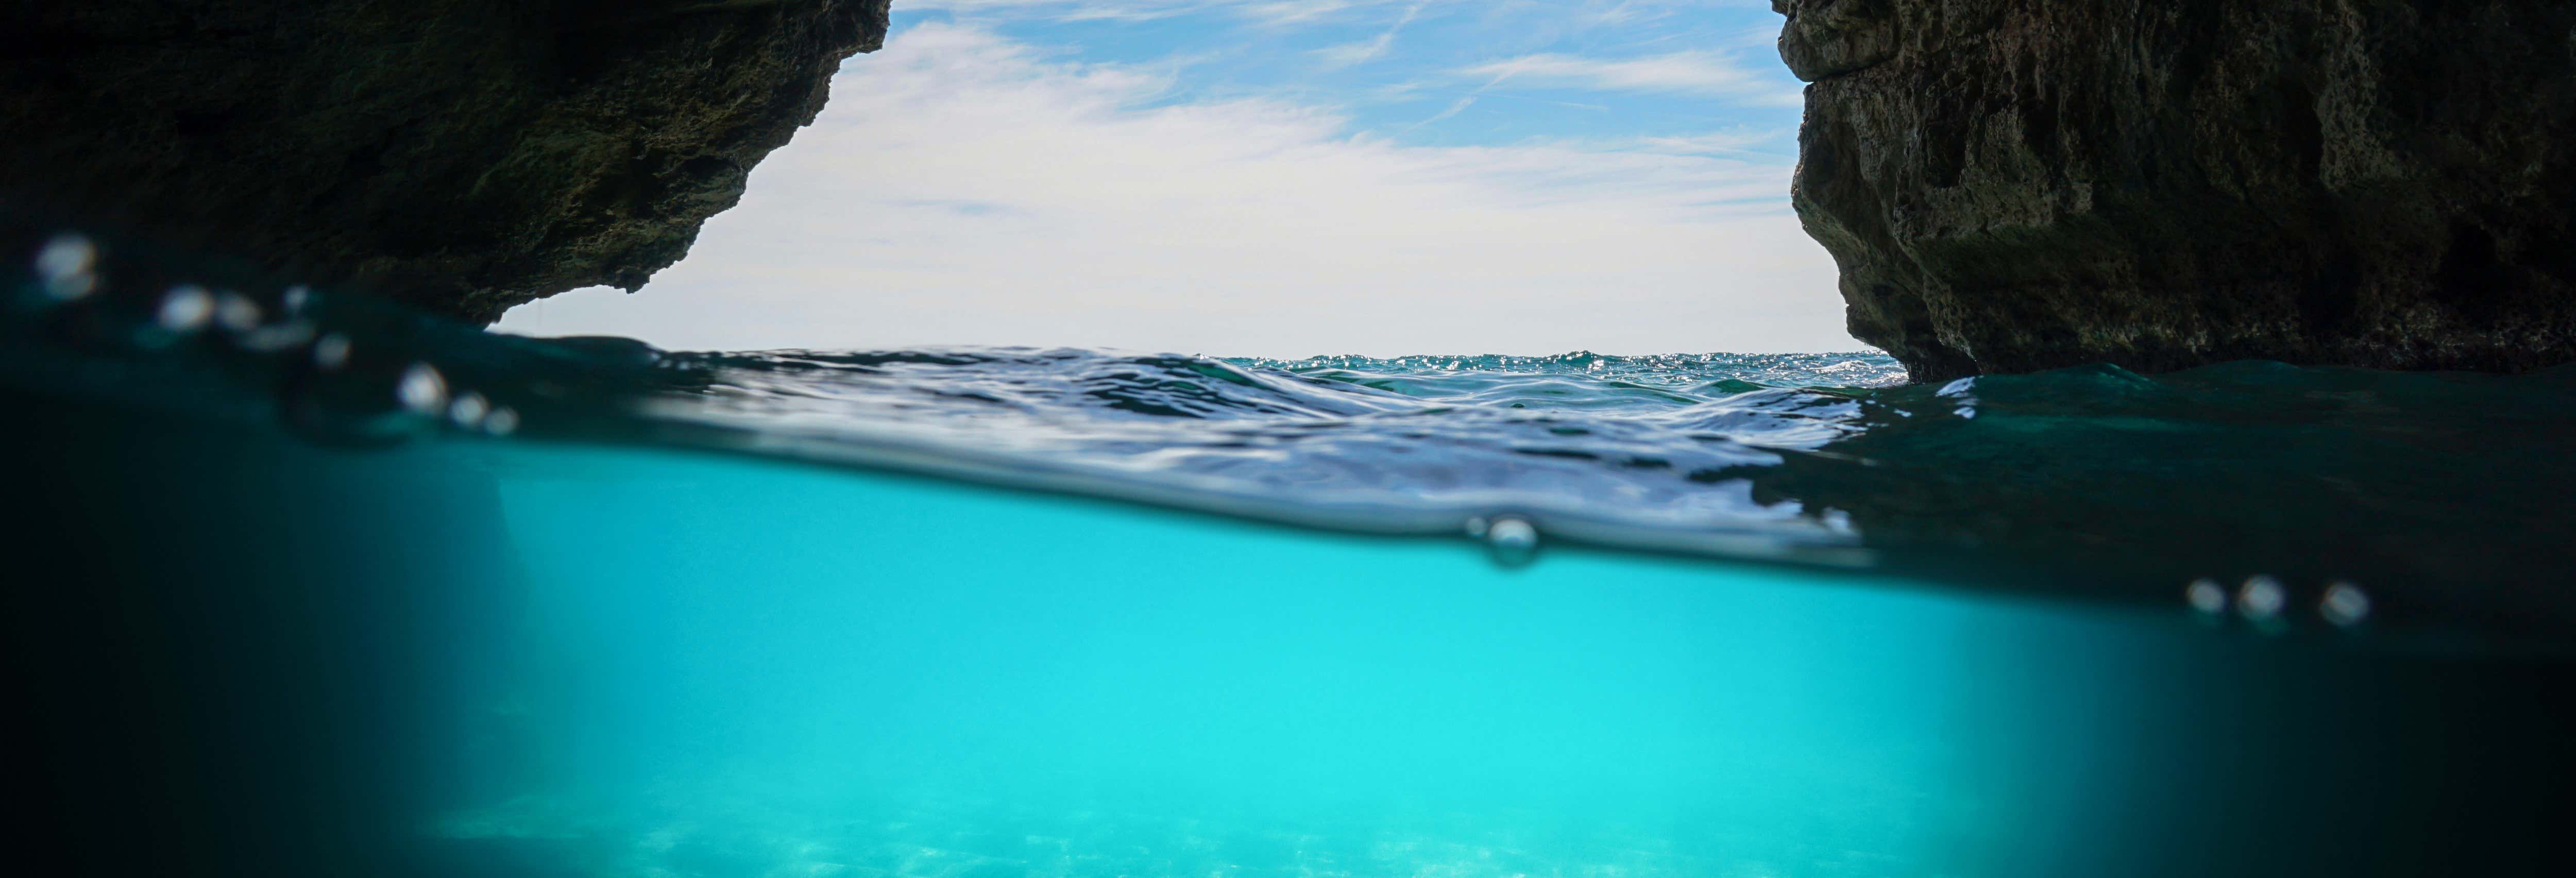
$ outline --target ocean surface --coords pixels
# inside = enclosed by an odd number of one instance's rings
[[[2372,372],[2247,361],[2152,377],[2103,366],[1917,386],[1877,353],[1234,358],[1073,348],[669,353],[626,339],[505,337],[144,247],[44,229],[8,233],[0,380],[12,498],[11,679],[27,718],[8,732],[39,810],[28,843],[99,874],[626,876],[1815,876],[2544,873],[2557,866],[2576,724],[2564,717],[2575,637],[2576,369],[2508,376]]]

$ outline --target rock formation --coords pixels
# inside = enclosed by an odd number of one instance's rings
[[[456,317],[488,322],[513,305],[576,287],[607,283],[632,290],[685,253],[704,219],[737,203],[749,169],[818,113],[839,62],[879,46],[887,29],[888,0],[93,0],[81,3],[12,3],[0,50],[0,205],[246,259],[282,276],[381,293]]]
[[[1808,231],[1836,257],[1853,334],[1894,354],[1924,380],[2105,361],[2155,371],[2243,357],[2409,369],[2521,370],[2576,360],[2576,3],[2530,0],[1773,0],[1788,17],[1780,54],[1809,86],[1793,202]]]

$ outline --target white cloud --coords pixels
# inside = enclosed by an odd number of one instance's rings
[[[1258,0],[1239,5],[1239,11],[1246,17],[1272,24],[1297,24],[1329,18],[1355,6],[1374,5],[1384,0],[1295,0]]]
[[[908,0],[901,5],[905,12],[936,11],[971,14],[1012,13],[1041,10],[1060,18],[1138,20],[1167,17],[1227,5],[1227,0]]]
[[[1640,139],[1640,147],[1649,151],[1685,154],[1733,154],[1750,153],[1778,143],[1785,137],[1793,136],[1795,131],[1763,131],[1729,130],[1689,136],[1648,137]]]
[[[899,9],[904,12],[939,11],[972,15],[1030,14],[1063,20],[1148,20],[1223,9],[1240,17],[1271,25],[1295,25],[1324,20],[1354,8],[1390,4],[1400,0],[899,0]]]
[[[1395,22],[1372,39],[1330,47],[1317,52],[1328,64],[1335,66],[1349,66],[1367,62],[1383,56],[1403,29],[1417,19],[1423,8],[1428,4],[1427,0],[1418,0],[1405,9]]]
[[[1739,103],[1764,106],[1798,106],[1803,102],[1799,90],[1768,70],[1743,63],[1732,53],[1688,51],[1633,58],[1612,59],[1556,54],[1533,54],[1453,70],[1458,77],[1506,79],[1523,84],[1535,83],[1605,90],[1707,95],[1732,99]]]
[[[1086,345],[1238,355],[1474,353],[1847,350],[1831,262],[1786,212],[1787,165],[1670,148],[1552,143],[1491,147],[1414,147],[1351,134],[1332,110],[1260,99],[1162,105],[1167,79],[1133,66],[1075,63],[973,27],[924,23],[844,67],[823,117],[756,169],[742,205],[709,221],[691,256],[633,296],[583,290],[514,310],[501,328],[538,334],[619,333],[675,348],[875,348],[939,344]]]
[[[1767,13],[1772,11],[1770,0],[1581,0],[1581,8],[1574,11],[1575,19],[1587,26],[1601,26],[1631,24],[1666,18],[1684,11],[1718,8],[1735,8]]]

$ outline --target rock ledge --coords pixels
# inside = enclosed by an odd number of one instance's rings
[[[460,318],[491,322],[510,306],[576,287],[608,283],[631,290],[686,253],[704,219],[737,203],[748,170],[818,113],[840,61],[883,42],[890,0],[312,0],[93,0],[84,3],[26,4],[0,36],[0,205],[245,259],[279,275],[379,293]]]
[[[1853,334],[1891,352],[1923,380],[2103,362],[2156,371],[2244,357],[2390,368],[2518,371],[2576,360],[2576,3],[2534,0],[1773,0],[1789,19],[1780,41],[1782,57],[1809,86],[1793,200],[1806,229],[1836,257]]]

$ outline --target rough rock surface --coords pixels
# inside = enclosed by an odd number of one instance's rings
[[[2105,361],[2148,371],[2242,358],[2409,369],[2521,370],[2576,360],[2576,2],[2520,0],[1773,0],[1789,20],[1779,42],[1783,59],[1809,85],[1793,202],[1807,229],[1838,261],[1853,334],[1890,352],[1924,380]]]
[[[703,220],[737,202],[749,169],[818,113],[839,62],[881,44],[890,0],[91,0],[77,4],[11,1],[0,44],[0,198],[22,209],[244,258],[285,276],[382,293],[458,317],[490,322],[512,305],[579,286],[611,284],[632,290],[685,253]]]

